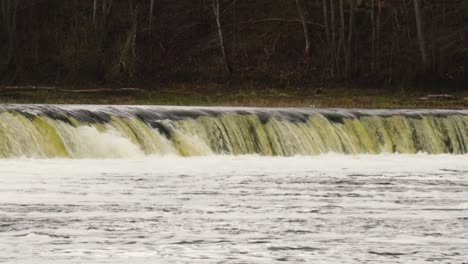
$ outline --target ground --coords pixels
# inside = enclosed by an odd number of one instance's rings
[[[235,87],[227,85],[207,84],[209,85],[177,84],[158,88],[116,89],[90,87],[49,87],[45,89],[38,87],[30,86],[0,87],[0,103],[59,104],[114,104],[137,105],[176,105],[199,106],[245,106],[268,107],[307,107],[380,108],[431,108],[464,109],[468,108],[468,90],[440,90],[423,91],[419,89],[397,88],[388,89],[368,88],[324,88],[295,87],[279,88],[265,86],[261,88],[257,87],[243,86]],[[449,94],[454,98],[430,99],[420,99],[431,94]]]

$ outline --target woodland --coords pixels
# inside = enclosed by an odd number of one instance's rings
[[[445,85],[463,87],[468,84],[468,0],[178,0],[0,0],[0,84],[105,85],[125,86],[161,83],[268,83],[280,86],[296,85],[316,86],[346,84],[389,87],[408,85],[424,87]]]

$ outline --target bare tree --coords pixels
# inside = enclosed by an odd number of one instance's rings
[[[426,46],[425,37],[423,29],[423,20],[421,6],[421,0],[413,0],[415,13],[417,31],[418,39],[420,49],[422,65],[426,69],[428,68],[429,64],[428,56]]]
[[[305,41],[305,50],[304,48],[305,56],[308,57],[309,57],[311,47],[310,42],[310,38],[308,25],[305,13],[304,12],[304,8],[301,0],[296,0],[296,4],[300,20],[301,20],[303,30]]]
[[[339,74],[342,74],[342,70],[343,62],[338,60],[341,60],[343,57],[340,55],[343,54],[345,59],[346,59],[346,43],[345,34],[346,24],[344,8],[344,0],[339,0],[339,14],[340,22],[339,39],[337,49],[337,56],[338,56],[337,60],[338,62],[337,67]]]
[[[371,40],[371,60],[370,62],[371,66],[371,70],[374,71],[376,70],[376,28],[375,9],[375,0],[371,0],[371,29],[372,33]]]
[[[18,0],[1,0],[1,9],[3,21],[4,26],[7,33],[8,39],[8,49],[7,56],[6,65],[10,64],[13,59],[14,59],[15,47],[16,24],[16,19],[18,3]]]
[[[131,26],[128,31],[125,41],[120,48],[119,53],[119,58],[117,62],[113,66],[112,72],[116,75],[121,72],[126,74],[131,77],[133,77],[136,71],[136,64],[137,56],[136,47],[136,43],[138,28],[138,9],[133,0],[129,0],[128,3],[129,19],[131,23]]]
[[[335,0],[323,0],[323,8],[325,24],[325,28],[328,32],[329,37],[328,46],[327,50],[328,50],[331,56],[331,60],[329,60],[331,67],[331,76],[333,77],[337,74],[337,70],[339,63],[337,47],[336,32],[337,28],[335,20],[336,15],[335,10]],[[329,1],[328,8],[327,7],[327,1]],[[327,13],[329,9],[329,14]]]
[[[94,0],[93,5],[93,24],[96,28],[97,11],[98,7],[97,8],[98,4],[98,0]]]
[[[345,50],[345,63],[346,61],[345,69],[345,73],[346,77],[349,77],[351,73],[352,53],[352,43],[353,45],[352,39],[353,41],[354,26],[355,12],[354,14],[355,4],[355,0],[350,0],[349,3],[349,20],[348,24],[349,24],[348,36],[347,44]]]
[[[106,22],[111,10],[113,4],[113,0],[101,0],[101,2],[99,5],[99,0],[94,0],[93,5],[93,24],[95,28],[98,28],[99,23],[98,20],[98,12],[100,8],[101,10],[101,25],[105,25]]]
[[[237,42],[238,23],[238,10],[237,0],[233,0],[233,16],[232,39],[232,49],[234,50],[236,46]]]
[[[322,8],[323,14],[324,26],[327,43],[329,45],[331,44],[330,29],[328,18],[328,9],[327,0],[322,0]]]
[[[155,1],[153,0],[151,0],[150,5],[149,23],[150,31],[150,35],[152,31],[153,18],[154,12]]]
[[[223,34],[222,25],[221,23],[220,0],[212,0],[212,8],[215,16],[218,33],[219,40],[219,44],[222,54],[225,68],[226,72],[230,75],[232,73],[232,69],[229,60],[226,50]]]

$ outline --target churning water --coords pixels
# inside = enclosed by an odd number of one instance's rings
[[[11,106],[0,106],[0,157],[0,207],[0,262],[13,263],[373,263],[466,263],[468,254],[468,111],[412,111],[273,109],[77,106]]]
[[[0,160],[0,261],[13,263],[280,263],[285,261],[293,263],[462,263],[468,259],[468,156],[387,155],[365,156],[326,155],[314,157],[271,158],[250,156],[234,157],[183,158],[172,157],[129,160]]]

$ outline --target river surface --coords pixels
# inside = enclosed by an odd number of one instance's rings
[[[11,263],[297,263],[468,263],[468,155],[418,155],[325,155],[312,157],[271,158],[252,156],[219,156],[192,158],[166,157],[153,157],[120,160],[14,159],[0,160],[0,262]]]

